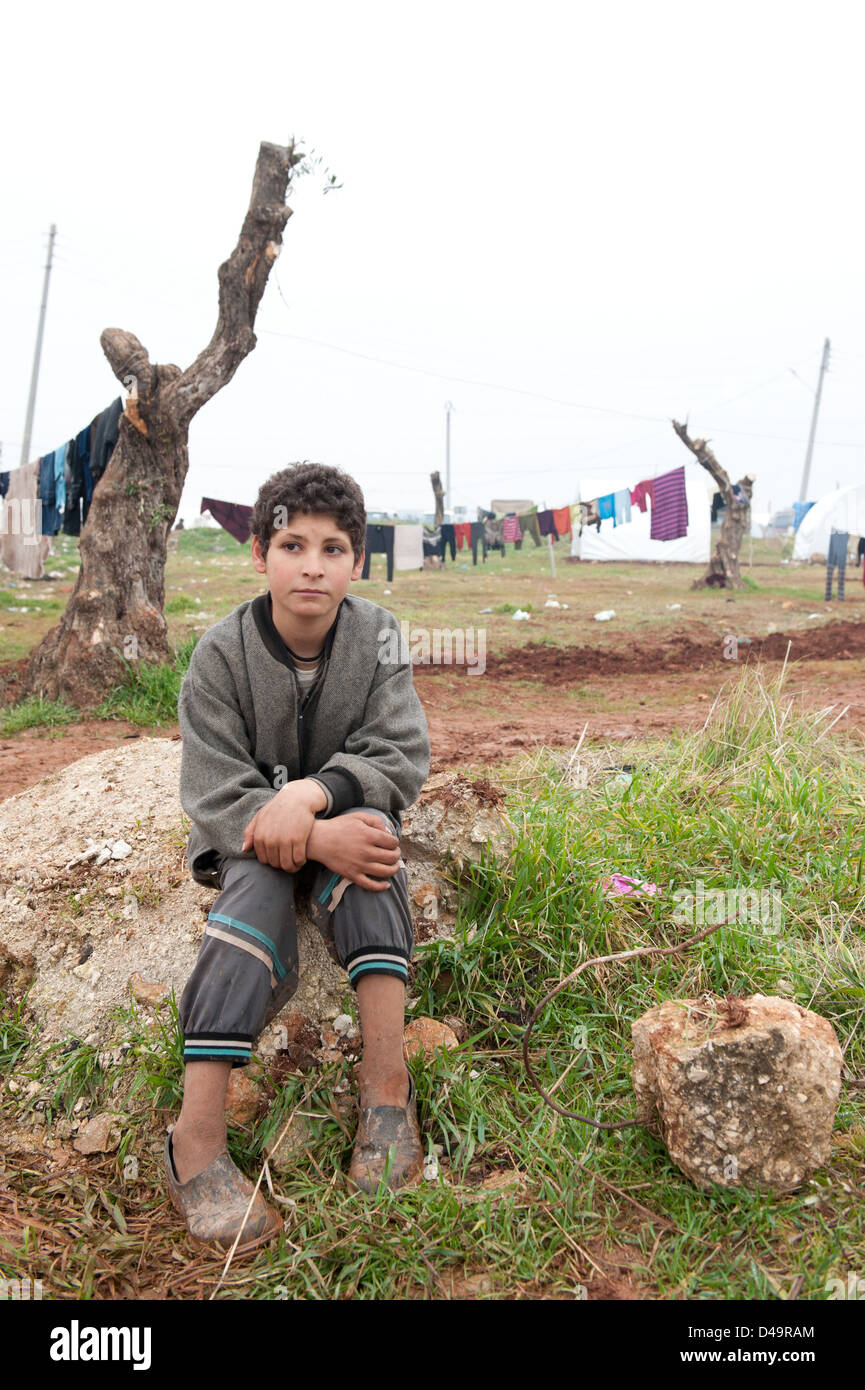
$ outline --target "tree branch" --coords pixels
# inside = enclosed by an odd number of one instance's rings
[[[149,399],[154,385],[154,368],[149,359],[148,353],[134,334],[115,328],[108,328],[100,335],[100,343],[114,375],[132,395],[145,402]]]
[[[732,486],[728,476],[718,463],[714,455],[708,446],[707,441],[700,439],[692,440],[688,434],[687,426],[672,420],[673,428],[680,439],[695,456],[700,463],[712,476],[724,498],[725,504],[729,507],[733,503],[732,492]]]
[[[219,269],[219,310],[216,328],[209,344],[180,376],[173,390],[180,418],[187,423],[214,394],[230,381],[241,362],[255,346],[254,322],[272,265],[279,253],[284,226],[292,213],[285,200],[292,169],[303,158],[292,143],[285,147],[263,142],[260,147],[249,206],[235,249]]]

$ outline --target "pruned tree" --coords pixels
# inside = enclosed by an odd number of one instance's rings
[[[435,508],[434,511],[434,526],[438,527],[443,524],[444,516],[444,491],[439,472],[436,471],[430,474],[434,497]]]
[[[208,345],[185,371],[173,364],[153,364],[135,334],[111,327],[102,332],[100,342],[114,374],[129,393],[120,423],[118,440],[104,474],[95,487],[88,515],[80,537],[80,572],[62,618],[33,652],[23,681],[24,689],[86,708],[101,699],[125,675],[124,659],[163,661],[172,657],[164,613],[166,544],[175,519],[188,467],[188,430],[194,415],[229,381],[256,343],[254,323],[269,273],[281,247],[283,229],[291,213],[286,197],[293,169],[303,157],[295,145],[260,144],[250,203],[235,249],[219,269],[219,304],[216,328]]]
[[[677,435],[712,477],[724,501],[725,511],[719,535],[705,574],[690,586],[695,589],[706,587],[743,588],[744,584],[739,570],[739,558],[743,537],[750,532],[751,501],[754,478],[749,474],[734,485],[725,471],[720,465],[704,439],[690,439],[686,426],[673,420],[672,424]]]

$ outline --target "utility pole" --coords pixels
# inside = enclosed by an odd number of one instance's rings
[[[807,500],[807,493],[809,482],[809,477],[821,398],[823,379],[828,367],[830,351],[830,341],[827,337],[824,343],[823,352],[816,393],[801,487],[799,501],[803,502]]]
[[[446,420],[446,468],[445,491],[445,510],[451,509],[451,481],[450,458],[450,442],[451,414],[454,408],[452,404],[449,400],[445,402]]]
[[[52,264],[56,225],[52,224],[50,228],[47,263],[46,263],[35,351],[33,364],[20,462],[22,466],[28,464],[34,414],[47,302],[49,281]]]

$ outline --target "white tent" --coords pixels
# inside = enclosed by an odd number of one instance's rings
[[[827,493],[806,513],[796,533],[793,552],[793,559],[806,560],[815,552],[827,556],[831,530],[845,531],[852,537],[865,536],[865,484],[856,484]]]
[[[711,502],[715,490],[704,474],[689,476],[691,470],[686,467],[686,493],[688,505],[688,536],[672,541],[659,541],[650,539],[651,502],[645,513],[632,506],[631,522],[616,526],[609,520],[603,520],[600,531],[594,526],[584,527],[581,537],[573,533],[571,555],[584,560],[647,561],[705,563],[709,561],[711,542]],[[577,500],[589,501],[626,487],[633,487],[638,479],[634,477],[588,476],[581,477],[577,490]]]

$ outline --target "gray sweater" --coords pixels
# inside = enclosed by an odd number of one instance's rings
[[[429,742],[425,714],[413,686],[409,654],[386,635],[400,632],[395,615],[363,598],[346,595],[327,636],[323,661],[315,683],[302,699],[291,656],[273,624],[269,592],[243,604],[208,630],[198,641],[180,692],[177,710],[182,738],[180,801],[193,824],[186,853],[190,871],[204,882],[215,853],[240,858],[245,826],[286,782],[312,775],[328,790],[328,816],[363,804],[388,812],[400,823],[400,812],[415,803],[429,771]],[[389,663],[378,659],[397,650],[405,660]]]

